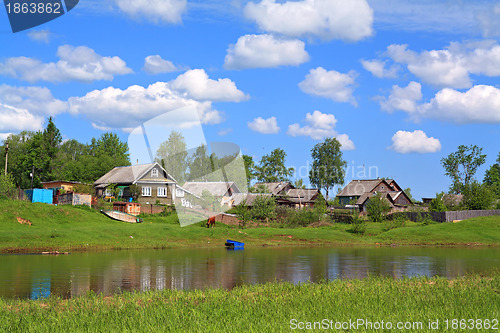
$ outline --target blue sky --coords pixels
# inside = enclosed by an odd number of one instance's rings
[[[311,148],[326,137],[337,137],[343,146],[344,156],[349,166],[346,182],[357,178],[392,177],[403,187],[411,187],[414,198],[428,197],[448,188],[450,181],[443,173],[440,160],[462,144],[479,145],[488,156],[486,164],[475,175],[481,180],[487,167],[493,164],[500,150],[500,1],[325,0],[282,1],[266,0],[243,1],[153,0],[81,0],[77,7],[60,18],[29,30],[12,34],[5,11],[0,11],[0,139],[23,130],[40,130],[48,116],[53,116],[65,139],[76,139],[85,143],[107,130],[115,131],[125,141],[135,127],[166,112],[187,106],[197,108],[207,142],[224,141],[237,143],[245,154],[253,156],[256,161],[278,147],[288,152],[287,161],[306,181]]]

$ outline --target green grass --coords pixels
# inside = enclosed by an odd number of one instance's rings
[[[386,231],[382,223],[367,223],[366,234],[358,235],[347,232],[352,226],[345,224],[336,224],[327,227],[311,228],[256,228],[242,229],[232,228],[218,223],[216,228],[207,229],[200,223],[181,228],[174,214],[166,217],[154,216],[146,216],[142,224],[131,224],[112,220],[96,211],[67,206],[56,206],[18,201],[0,200],[0,252],[39,252],[51,250],[66,251],[112,249],[161,248],[222,246],[226,239],[235,239],[246,243],[246,246],[260,246],[333,245],[337,246],[352,245],[396,244],[405,245],[481,245],[500,246],[500,216],[484,217],[453,223],[433,224],[425,226],[409,222],[405,227]],[[16,217],[28,219],[32,222],[32,226],[22,225],[17,222]]]
[[[179,291],[172,290],[125,293],[109,297],[92,294],[68,300],[53,298],[34,301],[24,300],[0,299],[0,330],[6,332],[215,332],[288,332],[300,322],[307,323],[321,322],[325,319],[335,322],[347,322],[361,319],[372,322],[391,322],[395,327],[398,322],[422,323],[422,329],[410,329],[406,332],[454,332],[466,330],[453,329],[453,319],[500,320],[500,273],[496,272],[487,278],[477,275],[459,278],[451,281],[444,278],[408,278],[397,280],[380,277],[371,277],[360,280],[342,280],[313,284],[270,283],[259,285],[245,285],[229,291],[222,289]],[[330,330],[337,332],[372,332],[363,325],[353,330]],[[439,321],[438,329],[428,329],[429,321]],[[479,329],[475,326],[469,332],[494,332],[499,331]]]

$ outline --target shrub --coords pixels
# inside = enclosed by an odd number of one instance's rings
[[[390,204],[383,194],[379,193],[371,197],[368,202],[366,206],[367,214],[371,221],[376,222],[382,222],[385,218],[385,214],[390,211]]]
[[[391,219],[386,219],[384,222],[384,228],[386,231],[397,228],[402,227],[404,227],[408,219],[407,218],[405,214],[401,213],[397,213],[393,215]]]
[[[17,191],[14,181],[14,179],[10,173],[6,173],[8,174],[1,174],[0,177],[0,198],[4,198],[13,199],[16,197]]]
[[[352,217],[352,221],[351,228],[346,231],[357,234],[364,234],[366,230],[366,221],[357,215],[353,215]]]
[[[444,195],[443,191],[442,193],[438,194],[436,194],[436,198],[435,198],[430,202],[429,211],[434,212],[441,212],[446,211],[446,207],[443,202],[442,199]]]
[[[266,220],[268,223],[270,219],[274,219],[276,215],[276,203],[274,198],[269,196],[262,196],[264,195],[255,197],[254,204],[251,209],[252,217],[255,219]]]
[[[463,193],[464,196],[462,202],[463,207],[468,210],[480,210],[491,209],[494,198],[494,195],[487,185],[481,184],[475,181],[465,187]]]

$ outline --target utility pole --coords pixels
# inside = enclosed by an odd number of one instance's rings
[[[6,142],[5,147],[5,175],[7,175],[8,161],[8,152],[9,146],[8,142]]]

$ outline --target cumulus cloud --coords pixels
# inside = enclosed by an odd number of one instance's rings
[[[477,123],[500,123],[500,89],[492,86],[484,85],[477,85],[464,92],[448,88],[443,89],[437,92],[435,96],[429,102],[425,103],[417,104],[417,101],[421,99],[420,84],[412,82],[405,88],[401,88],[395,85],[390,96],[381,100],[381,108],[387,111],[391,112],[395,110],[399,110],[407,112],[412,120],[417,121],[423,118],[429,118],[458,124]]]
[[[187,0],[114,0],[120,10],[126,13],[134,19],[139,19],[144,18],[154,23],[172,23],[176,24],[182,22],[182,15],[187,9]]]
[[[458,124],[473,123],[500,123],[500,89],[492,86],[484,85],[477,85],[467,91],[463,92],[447,88],[439,91],[429,103],[424,104],[419,107],[419,112],[421,117],[432,118],[440,120],[453,122]]]
[[[180,93],[185,97],[197,100],[224,101],[229,102],[239,102],[248,99],[248,96],[241,91],[237,89],[236,85],[234,82],[227,78],[215,80],[210,79],[206,72],[202,69],[192,69],[180,75],[174,80],[169,82],[169,87]]]
[[[246,17],[256,22],[262,30],[293,37],[302,37],[307,36],[319,38],[326,40],[339,39],[349,41],[357,41],[372,35],[373,11],[366,0],[317,0],[287,1],[279,3],[274,0],[263,0],[259,3],[249,2],[246,6],[244,12]]]
[[[422,99],[421,84],[413,81],[408,84],[408,87],[400,87],[396,85],[393,86],[391,93],[388,98],[381,98],[380,104],[382,110],[389,112],[393,112],[395,110],[399,110],[404,111],[410,113],[416,112],[418,106],[417,102]]]
[[[44,63],[39,60],[27,57],[18,57],[8,58],[4,63],[0,63],[0,74],[31,82],[41,81],[58,82],[72,81],[89,82],[100,80],[112,80],[115,75],[123,75],[133,72],[120,57],[115,56],[113,57],[104,57],[98,54],[92,49],[85,46],[74,47],[69,45],[63,45],[58,48],[57,56],[61,59],[56,63],[52,62],[48,63]]]
[[[267,119],[263,119],[262,117],[257,117],[259,118],[255,118],[252,122],[248,122],[247,124],[250,129],[257,132],[264,134],[275,134],[279,132],[280,130],[279,126],[277,125],[277,121],[276,117],[271,117]]]
[[[483,42],[457,43],[452,43],[446,48],[439,50],[423,51],[419,53],[408,49],[408,45],[401,45],[395,44],[388,46],[386,54],[396,62],[406,64],[409,71],[426,83],[436,86],[460,89],[472,87],[471,74],[480,75],[484,75],[492,77],[500,76],[500,45],[494,41],[481,41]]]
[[[421,130],[417,130],[410,132],[399,130],[401,131],[396,132],[392,138],[392,144],[389,148],[397,152],[402,154],[415,153],[433,153],[441,150],[441,144],[439,140],[432,137],[428,137],[425,132]]]
[[[142,69],[147,73],[153,75],[172,72],[179,70],[172,62],[164,59],[159,55],[150,55],[145,58],[144,65]]]
[[[0,102],[18,109],[25,110],[30,113],[39,116],[54,116],[68,110],[68,106],[66,102],[55,98],[47,87],[18,87],[2,84],[0,87]]]
[[[269,68],[283,66],[297,66],[308,61],[309,56],[305,49],[305,43],[299,40],[294,40],[277,38],[271,35],[263,34],[265,35],[245,35],[240,37],[235,45],[229,45],[225,59],[224,67],[228,69],[263,68]]]
[[[41,130],[43,127],[44,117],[31,114],[28,110],[18,108],[1,103],[0,104],[0,133],[4,133],[4,136],[11,132],[17,132],[25,130],[32,131]]]
[[[50,34],[49,30],[29,30],[27,34],[29,38],[35,41],[36,41],[48,44],[50,41]]]
[[[365,70],[369,71],[373,75],[379,78],[397,78],[398,74],[397,75],[398,70],[398,66],[391,66],[390,68],[386,68],[386,63],[385,61],[377,60],[361,60],[362,65]]]
[[[339,134],[335,129],[337,121],[333,114],[322,113],[316,110],[312,114],[307,112],[305,122],[308,124],[302,127],[297,123],[288,126],[287,134],[294,137],[299,136],[308,136],[315,140],[321,140],[328,137],[336,137],[342,145],[342,150],[351,150],[355,149],[354,143],[349,138],[348,134]]]
[[[356,106],[358,104],[352,94],[354,89],[357,73],[353,71],[346,74],[341,73],[334,70],[328,71],[321,67],[315,69],[311,69],[309,73],[306,76],[305,80],[299,83],[300,89],[304,92],[313,95],[328,98],[338,102],[349,102]]]
[[[212,108],[212,101],[227,101],[238,102],[243,100],[247,97],[235,87],[233,82],[227,79],[221,79],[217,81],[210,80],[203,70],[191,70],[168,82],[158,82],[145,87],[134,85],[124,90],[113,87],[92,91],[81,97],[73,97],[68,100],[70,107],[70,113],[86,115],[93,122],[93,126],[97,128],[120,128],[125,129],[134,128],[145,121],[167,112],[184,107],[193,107],[198,111],[201,121],[206,124],[216,124],[223,121],[223,114],[219,111]]]
[[[11,133],[0,133],[0,141],[3,141],[7,139]]]

